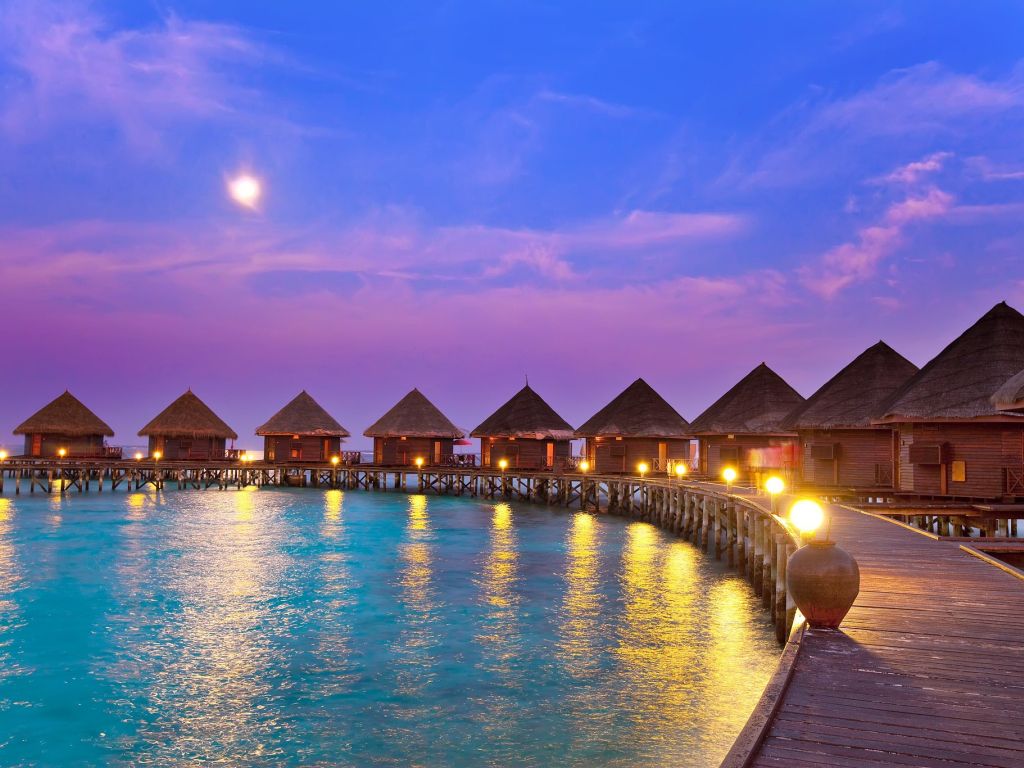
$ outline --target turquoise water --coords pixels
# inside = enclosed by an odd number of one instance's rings
[[[748,716],[779,656],[771,630],[747,585],[689,546],[646,524],[543,507],[446,498],[295,489],[82,495],[0,499],[0,765],[222,765],[543,766],[700,766],[717,764]]]

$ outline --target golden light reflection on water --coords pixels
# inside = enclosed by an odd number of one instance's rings
[[[517,574],[518,554],[512,507],[504,502],[493,506],[490,533],[490,547],[484,565],[482,577],[480,582],[483,600],[489,608],[485,613],[486,629],[477,636],[478,641],[488,645],[499,652],[499,657],[504,657],[510,650],[504,650],[514,639],[517,629],[518,609],[518,598],[514,590]]]
[[[21,667],[7,650],[11,642],[10,635],[17,625],[18,606],[12,597],[21,580],[21,575],[15,547],[12,541],[14,521],[14,507],[10,499],[0,498],[0,681],[19,673]]]
[[[580,511],[573,516],[567,539],[567,563],[565,575],[566,585],[563,603],[563,620],[560,627],[560,650],[563,663],[569,673],[575,678],[589,678],[599,671],[600,665],[597,652],[600,627],[601,590],[598,580],[599,554],[597,528],[598,524],[593,515]]]
[[[272,758],[272,736],[280,737],[284,725],[268,717],[259,702],[267,698],[270,687],[267,670],[281,663],[269,639],[289,617],[272,612],[268,602],[287,564],[279,545],[284,529],[279,515],[269,514],[264,505],[257,522],[251,490],[227,493],[212,504],[208,496],[181,510],[174,533],[179,547],[190,554],[172,572],[167,588],[181,602],[180,613],[143,657],[158,661],[146,674],[152,680],[151,697],[161,715],[148,735],[184,762],[233,763]]]

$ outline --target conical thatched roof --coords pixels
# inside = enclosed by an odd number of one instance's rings
[[[204,437],[236,439],[238,435],[190,390],[189,390],[173,402],[138,432],[139,436],[190,437]]]
[[[344,428],[304,390],[255,431],[259,436],[276,435],[293,435],[327,437],[347,437],[351,434]]]
[[[993,404],[1001,411],[1014,411],[1024,413],[1024,369],[1007,381],[995,394],[992,398]]]
[[[878,408],[918,370],[916,366],[883,342],[879,341],[859,355],[784,419],[781,426],[787,429],[819,429],[868,427],[878,415]]]
[[[382,417],[364,432],[365,437],[402,437],[463,438],[465,433],[457,427],[417,389],[413,389]]]
[[[553,410],[549,404],[527,385],[516,394],[470,433],[472,437],[512,437],[528,439],[570,440],[573,436],[573,428]]]
[[[690,435],[690,424],[646,382],[642,378],[638,379],[575,431],[575,437],[621,436],[626,437],[684,438]]]
[[[114,432],[111,428],[69,392],[65,392],[38,411],[14,430],[15,435],[34,434],[55,434],[78,437],[96,435],[113,436]]]
[[[804,398],[777,374],[762,362],[699,416],[691,425],[693,434],[768,434],[786,431],[780,426],[783,419],[804,402]]]
[[[1002,302],[994,307],[943,350],[908,381],[884,404],[880,412],[884,421],[968,419],[977,418],[1018,418],[1011,414],[999,411],[993,402],[993,395],[1024,367],[1024,315]]]

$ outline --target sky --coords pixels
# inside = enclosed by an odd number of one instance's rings
[[[113,443],[137,444],[137,429],[189,386],[240,434],[240,446],[257,447],[252,431],[305,388],[356,436],[415,385],[461,426],[470,430],[528,381],[569,421],[578,425],[640,375],[690,420],[762,360],[806,396],[879,338],[920,366],[999,300],[1024,310],[1024,7],[1015,2],[953,2],[766,3],[336,2],[61,2],[5,0],[0,4],[0,446],[22,420],[68,387],[118,432]],[[244,172],[258,178],[264,191],[255,209],[239,205],[227,194],[227,182]]]

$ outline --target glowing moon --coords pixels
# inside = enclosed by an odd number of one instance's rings
[[[231,179],[228,183],[228,191],[233,200],[239,204],[248,208],[256,208],[262,192],[259,180],[251,175],[244,174]]]

